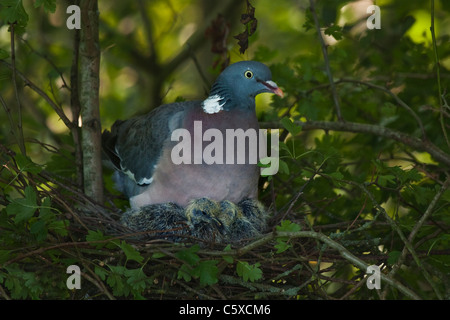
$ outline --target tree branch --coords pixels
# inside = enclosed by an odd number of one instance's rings
[[[420,139],[395,130],[380,126],[375,125],[350,122],[338,122],[316,121],[310,121],[304,122],[300,121],[296,121],[295,124],[301,126],[305,130],[309,130],[320,129],[328,131],[335,131],[359,133],[367,133],[397,141],[407,146],[414,148],[415,150],[428,152],[432,156],[439,162],[449,167],[450,167],[450,155],[446,153],[429,141],[424,141]],[[264,122],[260,123],[260,128],[282,128],[281,122],[275,121],[273,122]]]
[[[240,256],[253,250],[268,242],[280,237],[293,238],[312,238],[324,243],[331,248],[337,250],[342,257],[360,269],[365,272],[369,266],[365,262],[354,255],[343,246],[322,233],[311,231],[284,232],[275,231],[262,237],[241,248],[233,250],[227,251],[226,255]],[[421,299],[418,295],[402,284],[388,276],[380,272],[380,277],[383,281],[396,288],[410,298],[417,300]],[[223,255],[223,251],[208,251],[203,253],[214,255]]]
[[[310,0],[310,10],[312,14],[315,24],[316,29],[321,46],[322,52],[324,59],[326,71],[329,81],[331,87],[332,95],[336,111],[336,114],[339,121],[343,121],[339,100],[335,85],[331,71],[328,57],[327,48],[322,36],[318,19],[317,14],[315,10],[315,5],[314,0]]]

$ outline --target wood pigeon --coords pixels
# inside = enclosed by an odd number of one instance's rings
[[[163,105],[142,116],[123,121],[116,121],[109,132],[105,130],[102,136],[103,149],[108,162],[116,169],[114,176],[117,188],[129,198],[131,207],[128,217],[135,216],[137,211],[142,213],[147,210],[147,221],[155,210],[166,211],[170,206],[176,217],[180,207],[186,210],[180,215],[189,222],[203,221],[200,212],[207,212],[209,222],[214,221],[215,217],[213,207],[223,208],[228,202],[237,204],[247,199],[257,201],[258,189],[259,168],[256,163],[230,164],[224,161],[209,163],[204,159],[198,159],[208,147],[204,136],[196,137],[196,131],[199,123],[203,134],[211,129],[225,137],[227,129],[259,130],[255,109],[255,96],[261,93],[268,92],[283,96],[282,90],[272,81],[270,69],[262,63],[254,61],[241,61],[228,66],[219,76],[212,87],[209,96],[204,100],[179,102]],[[174,139],[174,133],[181,130],[191,135],[191,148],[184,149],[179,154],[192,160],[179,163],[173,159],[175,149],[182,139]],[[238,206],[233,209],[235,213],[227,226],[241,215],[242,208]],[[222,139],[223,160],[226,158],[227,144],[231,142]],[[202,204],[208,203],[208,210],[191,208],[193,203],[202,208]],[[221,218],[226,220],[226,210],[221,210]],[[224,223],[217,220],[215,224],[219,229]],[[246,144],[246,158],[251,156]],[[251,212],[243,215],[253,216]],[[203,202],[199,199],[208,199]],[[144,229],[136,226],[135,229]],[[237,151],[235,146],[233,152]]]

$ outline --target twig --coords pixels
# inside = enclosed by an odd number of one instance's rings
[[[23,38],[20,38],[21,41],[25,43],[25,44],[32,52],[48,62],[51,66],[58,74],[63,83],[63,87],[71,91],[71,89],[67,84],[64,77],[63,73],[56,65],[52,60],[48,58],[48,56],[37,51],[30,45],[28,41]]]
[[[2,297],[6,300],[12,300],[11,298],[6,292],[0,284],[0,297]]]
[[[149,18],[147,14],[147,11],[144,3],[143,0],[138,0],[137,3],[138,8],[140,12],[145,34],[147,39],[148,44],[150,48],[150,57],[151,63],[152,63],[156,65],[159,59],[158,58],[157,51],[155,47],[155,42],[153,36],[153,30],[150,19]]]
[[[336,89],[331,71],[330,66],[326,45],[321,34],[320,26],[315,8],[314,0],[310,0],[310,10],[314,19],[316,29],[321,46],[322,52],[324,58],[325,66],[326,71],[330,85],[337,117],[339,121],[343,121],[343,118],[341,114],[341,110],[338,95]]]
[[[301,126],[305,130],[321,129],[328,131],[336,131],[373,134],[382,137],[394,140],[420,151],[426,151],[438,161],[447,166],[450,167],[450,155],[446,153],[429,141],[425,141],[401,132],[377,125],[347,122],[309,121],[305,122],[299,121],[295,121],[295,124]],[[264,122],[260,123],[260,128],[282,128],[281,122],[275,121],[273,122]]]
[[[338,251],[341,256],[348,261],[365,272],[369,265],[354,255],[343,246],[322,233],[311,231],[284,232],[275,231],[260,238],[241,248],[227,251],[227,255],[239,256],[252,251],[266,243],[271,241],[279,237],[288,238],[310,238],[318,240],[330,247]],[[381,272],[380,278],[387,283],[402,292],[407,296],[413,299],[419,300],[421,299],[418,295],[402,284],[388,276],[382,273]],[[223,251],[205,251],[204,253],[215,256],[223,256]]]
[[[425,212],[416,224],[410,233],[408,239],[411,243],[413,241],[416,235],[419,230],[423,225],[428,218],[430,217],[433,212],[434,208],[438,201],[446,190],[449,188],[450,184],[450,177],[448,177],[441,188],[436,194],[430,203]]]
[[[435,61],[436,73],[438,88],[439,97],[438,102],[439,102],[440,118],[440,122],[443,134],[448,147],[450,148],[450,143],[444,123],[444,112],[443,108],[444,104],[441,85],[440,76],[440,64],[437,49],[434,24],[434,0],[431,0],[431,24],[430,28],[432,39],[434,54]]]
[[[11,128],[11,132],[16,140],[19,141],[18,137],[17,136],[16,129],[14,123],[13,117],[12,116],[11,111],[5,101],[1,95],[0,96],[0,102],[2,105],[4,109],[6,114],[7,114],[8,120],[10,124]]]
[[[335,82],[336,84],[341,83],[346,83],[344,82],[360,84],[365,86],[379,90],[384,92],[391,96],[397,103],[398,104],[409,112],[414,118],[418,124],[420,128],[422,136],[422,139],[425,140],[426,139],[426,135],[424,127],[422,122],[420,118],[411,107],[410,107],[394,93],[388,89],[378,85],[372,84],[373,83],[358,80],[348,79],[341,79]]]
[[[17,70],[16,69],[16,74],[24,81],[25,85],[29,86],[29,87],[44,99],[54,110],[58,115],[60,118],[68,128],[71,128],[71,123],[69,119],[67,117],[64,112],[47,94],[29,79],[23,74]],[[13,70],[13,65],[8,63],[4,60],[0,60],[0,64],[1,63],[5,65],[12,70]]]
[[[409,243],[412,243],[417,233],[432,213],[436,204],[443,194],[446,191],[450,184],[450,176],[444,183],[444,184],[441,188],[436,194],[430,203],[425,212],[416,224],[410,233],[408,237]],[[390,273],[391,277],[395,274],[402,265],[406,257],[409,249],[405,246],[400,256]],[[430,283],[437,295],[439,298],[439,293],[438,289],[433,286],[433,283]]]
[[[22,109],[20,100],[17,86],[16,77],[17,72],[15,62],[15,40],[14,23],[10,24],[11,42],[11,59],[12,81],[13,87],[17,103],[18,109],[18,125],[17,123],[18,133],[17,142],[22,154],[26,156],[26,149],[24,139],[23,129],[22,116]]]
[[[393,230],[398,234],[401,240],[405,244],[404,250],[408,250],[411,254],[415,262],[434,291],[439,299],[443,299],[442,298],[439,291],[428,272],[423,266],[414,248],[409,240],[405,236],[403,232],[396,222],[388,215],[386,211],[375,199],[371,192],[369,192],[365,185],[361,184],[351,181],[342,181],[354,185],[358,187],[367,194],[370,199],[377,210],[381,212],[386,220],[390,225]]]

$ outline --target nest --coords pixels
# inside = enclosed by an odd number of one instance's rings
[[[3,298],[124,299],[138,298],[157,299],[333,299],[360,298],[379,298],[380,291],[367,289],[366,266],[371,265],[381,265],[386,262],[387,256],[378,252],[379,240],[360,236],[365,230],[366,221],[353,222],[351,234],[336,232],[349,227],[350,222],[337,225],[308,226],[301,211],[293,210],[292,206],[270,219],[267,229],[259,236],[230,244],[193,238],[185,235],[183,241],[173,242],[169,238],[161,239],[159,231],[132,232],[120,223],[122,211],[113,204],[113,196],[108,194],[107,206],[98,204],[83,193],[70,181],[42,170],[25,170],[19,166],[12,151],[2,146],[2,183],[12,188],[9,193],[18,193],[26,196],[25,190],[28,185],[36,192],[38,205],[32,217],[23,223],[14,223],[14,217],[1,210],[0,228],[3,234],[0,240],[4,255],[0,257],[0,279],[18,279],[26,283],[25,279],[31,274],[37,279],[36,287],[29,287],[25,284],[20,292],[16,292],[17,288],[5,282],[0,287],[0,294]],[[64,225],[64,232],[53,229],[48,224],[44,239],[36,239],[32,223],[39,220],[45,208],[39,205],[46,198],[51,199],[51,206],[56,214],[54,219]],[[66,282],[68,276],[66,272],[68,265],[76,265],[81,269],[82,289],[68,289]],[[401,284],[393,284],[392,288],[396,293],[413,299],[415,294]],[[6,207],[15,201],[3,194],[0,199],[2,205]],[[147,240],[140,240],[144,234]]]

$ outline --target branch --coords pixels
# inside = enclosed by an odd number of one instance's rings
[[[337,116],[339,121],[343,121],[339,100],[335,85],[331,71],[328,56],[326,45],[321,34],[320,27],[314,4],[314,0],[310,0],[310,10],[314,19],[316,29],[321,46],[324,59],[326,72],[328,76],[328,78],[331,88],[334,103],[336,111]]]
[[[330,247],[338,251],[341,256],[348,261],[360,269],[365,272],[369,266],[365,262],[354,255],[343,246],[322,233],[310,231],[285,232],[275,231],[260,238],[241,248],[233,250],[227,251],[226,255],[240,256],[244,254],[252,251],[266,243],[280,237],[295,238],[310,238],[315,239],[324,243]],[[413,299],[418,300],[422,299],[418,295],[402,284],[388,276],[380,272],[380,278],[385,282],[402,292],[407,296]],[[202,252],[211,255],[224,255],[223,251],[209,251],[207,252]]]
[[[382,213],[384,217],[391,227],[397,233],[404,244],[405,245],[402,254],[403,259],[406,255],[407,251],[410,252],[415,262],[434,291],[439,299],[443,299],[431,276],[422,264],[410,240],[406,238],[403,232],[399,226],[396,221],[391,218],[383,207],[377,202],[372,194],[368,190],[364,184],[360,184],[352,181],[342,181],[354,185],[362,189],[367,195],[371,200],[374,206],[378,211]],[[402,265],[398,260],[396,265],[388,275],[393,276],[398,268]],[[437,202],[438,198],[436,196],[431,203]],[[438,193],[440,197],[444,191],[444,187],[441,189],[442,193]]]
[[[354,83],[363,85],[372,88],[382,91],[386,93],[392,97],[397,103],[398,104],[409,112],[417,122],[420,128],[422,135],[422,139],[426,140],[426,135],[424,127],[422,122],[420,118],[411,107],[410,107],[394,93],[388,89],[378,85],[372,84],[373,83],[358,80],[348,79],[341,79],[335,82],[336,84],[341,83],[347,82],[348,83]]]
[[[12,81],[13,87],[16,99],[18,110],[18,122],[17,126],[18,130],[18,135],[17,140],[21,153],[26,156],[26,148],[24,138],[22,118],[22,107],[20,101],[16,80],[17,71],[15,64],[15,40],[14,23],[10,24],[11,42],[11,59]]]
[[[316,121],[310,121],[304,122],[300,121],[296,121],[295,124],[301,126],[305,130],[312,130],[317,129],[346,132],[361,133],[367,133],[397,141],[407,146],[414,148],[415,150],[428,152],[432,156],[439,162],[449,167],[450,167],[450,155],[446,153],[429,141],[424,141],[420,139],[395,130],[380,126],[375,125],[350,122],[338,122]],[[264,122],[260,123],[260,128],[282,128],[281,122],[275,121],[273,122]]]
[[[444,123],[444,114],[443,110],[444,102],[441,86],[440,77],[440,66],[438,54],[435,34],[434,21],[434,0],[431,0],[431,24],[430,29],[432,37],[433,48],[436,68],[436,74],[438,87],[439,99],[438,99],[440,114],[440,122],[443,134],[448,147],[450,148],[450,142],[448,138],[446,129]]]
[[[67,117],[64,112],[47,94],[29,79],[23,74],[17,70],[16,69],[16,74],[21,78],[25,85],[29,87],[44,99],[52,108],[58,115],[60,118],[69,129],[72,125],[70,120]],[[0,62],[12,70],[13,70],[13,66],[7,62],[3,60],[0,60]]]

